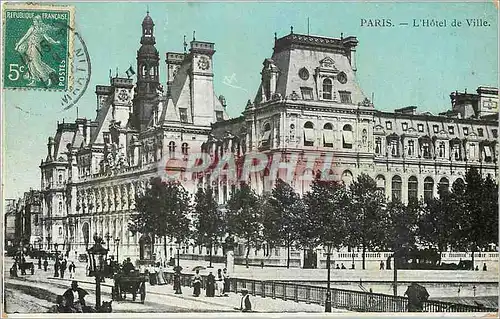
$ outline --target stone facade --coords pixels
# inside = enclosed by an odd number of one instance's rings
[[[224,96],[217,98],[213,88],[213,71],[214,43],[191,40],[189,53],[166,52],[166,91],[160,81],[159,53],[155,46],[153,21],[148,13],[142,24],[143,34],[137,56],[137,82],[130,78],[110,77],[110,84],[96,86],[97,112],[94,120],[77,118],[74,123],[58,123],[56,135],[49,138],[47,158],[41,162],[43,203],[43,241],[45,249],[51,249],[54,243],[64,245],[64,250],[83,253],[91,243],[93,233],[101,234],[109,243],[112,255],[119,251],[120,258],[153,258],[149,243],[153,240],[145,235],[132,236],[127,227],[129,217],[134,211],[134,197],[145,190],[151,176],[180,176],[182,182],[189,191],[194,192],[197,186],[210,184],[215,187],[219,202],[223,204],[238,183],[213,173],[213,168],[201,174],[185,174],[190,154],[201,152],[214,159],[230,154],[237,161],[254,152],[288,163],[294,161],[293,172],[266,167],[262,171],[249,174],[251,185],[260,193],[271,189],[277,176],[290,182],[301,195],[307,191],[314,171],[319,167],[326,169],[330,175],[348,184],[361,173],[369,173],[390,198],[399,198],[436,196],[438,183],[450,185],[459,178],[463,178],[468,167],[477,166],[483,174],[497,175],[498,88],[479,87],[477,94],[455,92],[451,94],[452,110],[441,114],[417,113],[415,107],[407,107],[391,112],[378,111],[357,84],[355,58],[357,38],[349,37],[339,39],[292,34],[275,40],[273,57],[263,60],[262,79],[254,101],[249,101],[241,117],[229,119],[226,113]],[[176,248],[169,243],[168,255],[163,257],[163,244],[161,240],[154,243],[156,258],[171,258]],[[184,253],[201,253],[201,249],[185,248]]]

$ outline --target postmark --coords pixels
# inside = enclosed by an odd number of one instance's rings
[[[6,4],[3,11],[4,47],[4,88],[13,89],[38,89],[45,90],[66,91],[72,88],[73,72],[72,68],[74,32],[70,32],[74,27],[74,8],[69,6],[38,4]]]

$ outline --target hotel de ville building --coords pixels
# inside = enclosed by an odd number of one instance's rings
[[[213,83],[213,61],[216,57],[214,43],[193,40],[184,52],[160,53],[155,46],[154,22],[148,13],[142,22],[142,35],[137,53],[136,79],[116,76],[110,78],[109,85],[96,85],[96,115],[94,119],[78,118],[72,123],[58,123],[56,133],[48,138],[47,155],[40,163],[42,200],[41,219],[42,235],[32,244],[53,250],[56,243],[60,251],[67,251],[73,255],[82,253],[93,244],[93,233],[110,242],[110,254],[119,253],[120,258],[165,260],[175,254],[177,247],[171,243],[165,257],[161,239],[152,245],[150,236],[143,234],[132,235],[127,226],[129,218],[134,212],[136,194],[144,192],[151,178],[157,176],[159,165],[168,171],[179,171],[191,153],[205,153],[212,157],[231,153],[238,159],[251,151],[271,156],[304,158],[312,154],[331,154],[334,171],[338,178],[348,184],[363,172],[373,177],[389,199],[429,198],[437,195],[438,184],[450,187],[458,179],[463,179],[468,168],[477,167],[482,174],[497,177],[498,138],[498,87],[479,87],[476,92],[450,92],[451,106],[438,115],[419,112],[413,105],[390,112],[377,110],[356,82],[356,52],[359,41],[353,36],[333,38],[292,33],[275,39],[272,57],[263,58],[260,83],[253,101],[249,100],[243,113],[237,118],[228,118],[224,96],[215,94]],[[207,173],[183,175],[181,181],[189,191],[194,193],[198,185],[212,185],[220,204],[224,204],[237,183],[223,178],[213,178]],[[273,186],[264,182],[270,171],[265,170],[250,177],[251,186],[260,194]],[[184,245],[181,258],[207,254],[206,248]],[[308,190],[310,179],[291,180],[291,184],[300,195]],[[280,265],[287,257],[276,250],[265,263]],[[304,252],[294,252],[292,265],[304,266]],[[312,175],[312,170],[306,166],[299,173]],[[257,250],[251,258],[260,257]],[[222,254],[219,247],[214,256]]]

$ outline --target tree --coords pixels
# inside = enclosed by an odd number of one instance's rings
[[[497,243],[499,234],[498,231],[499,222],[498,205],[498,184],[488,175],[483,184],[483,196],[482,201],[484,210],[483,215],[488,222],[487,224],[486,233],[486,239],[489,244]]]
[[[387,222],[384,228],[386,235],[386,244],[388,248],[394,252],[394,262],[396,266],[396,258],[405,255],[416,248],[417,227],[417,223],[420,213],[424,207],[424,203],[417,201],[411,201],[406,205],[398,201],[388,202],[386,207],[387,215]]]
[[[193,214],[193,222],[195,230],[195,238],[197,243],[208,246],[210,250],[209,267],[212,267],[212,253],[214,245],[218,244],[220,239],[224,233],[224,223],[222,214],[218,207],[218,206],[213,194],[213,190],[211,187],[207,187],[207,189],[199,188],[195,196],[195,204]]]
[[[329,246],[338,249],[345,246],[348,235],[348,229],[346,213],[349,202],[348,193],[344,185],[339,182],[333,181],[323,181],[318,174],[313,181],[311,186],[311,190],[304,195],[304,201],[306,213],[308,220],[303,220],[300,224],[300,229],[302,229],[302,240],[308,242],[313,246],[321,245],[325,247]]]
[[[229,234],[233,234],[242,239],[246,239],[247,248],[245,260],[246,266],[248,269],[248,258],[251,246],[257,247],[261,238],[261,232],[262,228],[261,219],[261,210],[258,204],[258,197],[248,184],[242,182],[239,188],[233,192],[227,204],[228,210],[226,221],[227,229]]]
[[[153,235],[152,244],[154,241],[154,236],[164,237],[164,253],[167,257],[167,246],[166,248],[167,237],[176,238],[179,243],[189,236],[189,227],[190,221],[188,217],[190,210],[190,196],[180,183],[171,181],[167,182],[163,182],[160,178],[153,178],[150,182],[150,187],[146,189],[145,193],[136,195],[136,212],[132,215],[128,225],[129,230],[134,234],[139,233]]]
[[[459,215],[458,224],[460,242],[462,247],[472,252],[472,265],[474,268],[474,253],[480,249],[488,246],[491,242],[491,236],[492,232],[490,223],[498,227],[498,217],[494,217],[492,212],[499,211],[492,207],[492,201],[496,197],[485,187],[491,187],[491,181],[488,181],[488,186],[486,182],[475,168],[472,168],[467,171],[465,178],[465,185],[458,185],[453,187],[453,203]]]
[[[274,244],[283,245],[287,248],[287,269],[290,265],[290,254],[291,246],[298,241],[298,230],[301,220],[301,213],[304,208],[303,202],[299,196],[290,185],[279,178],[270,195],[265,197],[266,199],[261,207],[263,208],[263,233],[266,238]]]
[[[384,225],[387,220],[384,207],[386,201],[383,192],[377,188],[376,182],[369,176],[365,174],[360,174],[350,187],[351,203],[348,208],[349,232],[349,242],[352,247],[362,245],[362,269],[365,269],[365,255],[367,249],[373,249],[382,244],[386,235],[384,232]]]
[[[448,248],[447,247],[455,243],[456,234],[457,216],[456,211],[452,208],[451,194],[448,189],[441,189],[439,192],[439,198],[434,198],[426,202],[426,205],[423,209],[423,213],[418,220],[418,236],[422,243],[429,245],[437,249],[440,257],[442,252]]]

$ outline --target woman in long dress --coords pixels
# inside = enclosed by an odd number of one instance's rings
[[[193,278],[193,283],[194,289],[193,294],[196,298],[197,297],[200,295],[201,285],[201,281],[202,279],[200,273],[199,275],[199,270],[196,270],[196,272]]]
[[[36,15],[33,19],[33,24],[22,38],[16,43],[15,48],[23,57],[24,61],[27,65],[29,73],[27,77],[30,81],[29,85],[34,85],[34,83],[40,81],[44,82],[47,86],[51,85],[50,75],[56,71],[44,62],[43,63],[41,51],[42,52],[41,44],[44,40],[53,45],[61,43],[53,39],[46,33],[50,31],[58,29],[43,23],[40,16]]]

